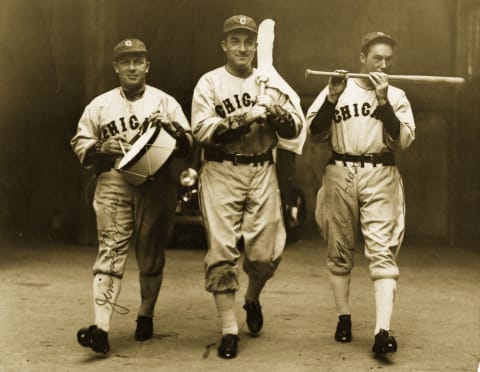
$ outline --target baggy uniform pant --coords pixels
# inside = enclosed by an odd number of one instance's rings
[[[347,162],[345,167],[342,162],[327,165],[322,186],[318,192],[315,216],[323,237],[328,242],[327,267],[333,273],[339,275],[349,274],[354,264],[354,249],[359,227],[364,238],[365,244],[365,255],[370,260],[369,267],[370,275],[372,280],[387,278],[397,279],[400,274],[395,260],[403,240],[405,221],[405,214],[404,191],[401,177],[396,166],[384,166],[378,163],[375,168],[371,163],[365,163],[363,169],[360,164]]]
[[[218,292],[235,291],[239,289],[238,274],[238,261],[240,253],[236,244],[243,235],[245,251],[243,268],[249,277],[257,277],[261,280],[266,280],[272,277],[281,259],[285,244],[286,236],[283,220],[280,195],[275,165],[267,162],[260,164],[234,164],[229,161],[219,162],[207,161],[203,164],[200,174],[199,185],[200,205],[207,235],[208,251],[204,260],[206,277],[206,290],[213,293]]]
[[[118,171],[113,169],[103,173],[98,176],[93,205],[96,215],[99,246],[98,254],[93,268],[94,274],[100,273],[122,278],[129,247],[135,250],[136,258],[140,273],[147,275],[157,275],[162,273],[165,262],[165,249],[174,226],[176,199],[176,191],[174,183],[166,176],[160,176],[139,186],[131,186]]]

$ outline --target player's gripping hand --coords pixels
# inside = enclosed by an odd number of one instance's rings
[[[388,75],[382,72],[369,72],[369,79],[374,87],[375,89],[376,96],[380,106],[383,106],[387,101],[387,95],[389,83],[388,79]]]
[[[190,135],[179,123],[175,121],[171,121],[167,113],[156,111],[149,116],[149,121],[154,125],[159,126],[163,129],[176,140],[176,152],[177,156],[181,157],[185,157],[189,154],[192,149],[193,140]]]
[[[245,118],[247,122],[251,124],[255,122],[260,123],[264,123],[266,120],[266,116],[268,108],[272,105],[272,101],[270,96],[266,95],[258,95],[256,99],[255,103],[246,114]]]
[[[212,138],[213,144],[220,144],[232,142],[251,131],[250,125],[254,122],[247,121],[247,115],[242,114],[228,117],[221,121],[217,126],[213,134]]]
[[[297,129],[296,128],[295,122],[291,114],[280,105],[277,104],[267,108],[266,120],[268,124],[272,126],[279,135],[284,138],[290,139],[295,137]]]
[[[159,126],[172,136],[173,138],[178,139],[185,135],[185,129],[177,122],[170,120],[168,114],[164,113],[157,112],[150,115],[150,120],[153,125]]]
[[[131,145],[126,139],[119,135],[115,136],[112,136],[102,143],[99,142],[97,152],[101,154],[110,155],[123,155],[131,149]]]
[[[168,132],[167,128],[171,129],[171,124],[170,119],[167,113],[165,112],[155,111],[148,117],[148,121],[153,125],[158,126],[165,129]]]
[[[348,70],[335,70],[335,72],[343,75],[343,77],[330,77],[328,84],[328,94],[327,99],[332,103],[337,103],[338,99],[345,89],[346,87],[348,76],[347,77]]]

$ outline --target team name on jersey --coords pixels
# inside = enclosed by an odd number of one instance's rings
[[[142,124],[135,115],[131,115],[129,118],[121,117],[106,124],[101,128],[101,139],[104,141],[110,137],[129,131],[135,131],[141,128],[145,128],[148,124],[148,118],[145,118]]]
[[[355,103],[348,105],[342,106],[336,109],[335,108],[334,122],[339,123],[342,121],[346,121],[352,118],[361,116],[365,117],[369,116],[373,118],[378,119],[377,113],[376,109],[372,110],[371,104],[367,102],[362,103],[364,104]]]
[[[239,109],[246,107],[253,106],[256,104],[251,98],[250,94],[246,93],[241,94],[243,95],[234,94],[233,97],[227,98],[223,100],[221,104],[215,106],[215,110],[218,115],[223,118]]]

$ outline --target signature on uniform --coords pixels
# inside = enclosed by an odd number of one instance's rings
[[[115,197],[109,207],[105,208],[103,212],[111,219],[114,228],[113,231],[105,232],[107,231],[102,232],[102,238],[105,245],[110,250],[106,257],[109,261],[109,273],[114,273],[116,270],[115,263],[119,254],[116,246],[115,245],[115,236],[124,236],[125,227],[118,223],[116,220],[118,212],[119,196],[114,192]],[[114,293],[114,282],[112,276],[109,276],[109,281],[107,284],[105,292],[102,294],[102,298],[95,298],[95,303],[100,306],[109,305],[112,307],[113,311],[124,316],[129,313],[129,309],[126,307],[111,301]]]

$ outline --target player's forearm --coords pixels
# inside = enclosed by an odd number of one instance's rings
[[[318,136],[323,137],[325,133],[329,131],[335,114],[335,104],[330,102],[326,97],[324,102],[313,119],[310,126],[310,133],[314,136]]]
[[[302,113],[302,117],[299,116],[297,112],[290,112],[290,116],[291,115],[293,119],[293,123],[295,128],[295,132],[292,138],[296,138],[299,136],[303,129],[306,124],[304,121],[303,115]]]
[[[251,128],[244,115],[237,115],[230,117],[226,118],[218,123],[216,128],[212,136],[212,144],[225,144],[230,143],[236,140],[251,131]]]
[[[91,160],[92,158],[92,153],[95,153],[95,144],[97,143],[97,139],[90,136],[86,136],[82,133],[78,133],[70,142],[72,149],[76,155],[82,165],[86,167],[93,164]]]
[[[82,165],[86,166],[90,166],[94,165],[95,161],[98,157],[100,152],[100,142],[98,142],[93,146],[92,146],[87,150],[83,159]]]
[[[272,125],[278,135],[283,138],[288,139],[292,139],[298,136],[299,132],[297,125],[293,116],[289,112],[285,111],[280,114],[267,114],[267,120],[270,125]]]
[[[192,153],[193,147],[193,139],[192,139],[190,134],[186,134],[177,139],[175,150],[175,156],[182,158],[186,158],[187,157]]]
[[[394,142],[400,138],[400,121],[395,114],[393,108],[388,100],[383,106],[378,106],[376,111],[378,119],[383,122],[384,127]]]

